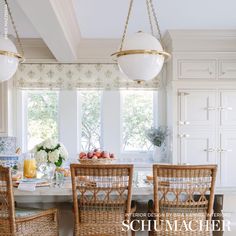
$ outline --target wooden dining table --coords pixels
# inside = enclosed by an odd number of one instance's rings
[[[61,187],[57,187],[55,183],[53,183],[49,186],[40,187],[36,187],[35,191],[26,191],[20,190],[16,187],[14,187],[14,195],[16,199],[24,198],[25,199],[29,202],[31,197],[34,202],[36,198],[37,197],[42,199],[39,201],[43,201],[43,199],[47,197],[52,197],[50,198],[57,197],[60,201],[60,196],[63,201],[63,197],[65,199],[72,200],[72,187],[70,178],[67,178],[64,183]],[[134,183],[132,189],[132,197],[134,200],[141,201],[147,201],[147,200],[152,198],[153,196],[153,185],[144,178],[143,179],[139,179],[138,182]],[[228,187],[216,187],[215,191],[215,195],[224,195],[231,194],[236,195],[236,188]]]

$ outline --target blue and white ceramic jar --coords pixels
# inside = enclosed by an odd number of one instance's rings
[[[0,137],[0,154],[9,155],[15,154],[16,150],[16,137]]]
[[[16,138],[14,137],[0,137],[0,165],[1,165],[5,167],[13,167],[17,165],[18,163],[19,156],[15,153],[16,151]]]

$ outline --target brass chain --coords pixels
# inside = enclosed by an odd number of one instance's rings
[[[149,20],[151,32],[154,37],[154,29],[152,21],[151,11],[150,7],[151,9],[149,0],[146,0],[147,9]]]
[[[6,5],[5,3],[3,7],[4,9],[4,29],[3,34],[4,38],[7,38],[8,32],[8,10]]]
[[[152,18],[153,17],[156,27],[158,35],[159,40],[162,45],[162,37],[156,12],[154,7],[153,0],[146,0],[147,9],[149,20],[151,31],[152,35],[155,36],[154,33],[154,28]],[[125,24],[124,32],[123,32],[121,44],[120,49],[121,52],[123,49],[124,43],[126,36],[129,22],[132,8],[134,0],[130,0],[130,3],[128,13]],[[4,0],[6,1],[8,0]]]
[[[5,2],[2,0],[0,0],[0,37],[5,37],[6,31],[6,22],[5,18],[6,20],[5,14],[6,16],[6,11]]]
[[[12,13],[11,11],[7,0],[4,0],[7,7],[10,19],[14,30],[16,35],[17,41],[19,45],[22,58],[23,56],[24,58],[24,51],[23,46],[20,39],[15,23],[13,18]]]
[[[149,0],[150,2],[150,4],[152,12],[156,25],[158,33],[159,38],[161,45],[163,45],[162,42],[162,38],[161,31],[159,26],[158,17],[157,19],[157,14],[154,7],[153,0]]]
[[[133,0],[130,0],[130,3],[128,13],[125,24],[125,26],[122,38],[120,49],[121,52],[123,48],[123,47],[127,32],[128,26],[129,21],[130,17],[133,4]]]

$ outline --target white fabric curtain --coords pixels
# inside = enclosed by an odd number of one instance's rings
[[[117,64],[21,64],[16,74],[14,79],[16,87],[22,89],[57,89],[61,90],[84,89],[88,90],[91,89],[117,90],[122,89],[148,89],[155,90],[159,87],[160,83],[160,78],[156,78],[150,81],[139,83],[133,81],[126,78],[119,70]]]

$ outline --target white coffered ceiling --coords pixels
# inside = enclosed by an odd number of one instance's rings
[[[169,29],[236,29],[236,13],[235,15],[236,4],[236,0],[153,0],[156,7],[162,31]],[[119,38],[123,31],[125,18],[128,10],[129,0],[63,0],[65,5],[70,1],[74,1],[74,5],[77,18],[81,33],[83,38]],[[29,19],[26,16],[15,0],[10,0],[10,3],[13,8],[13,11],[21,36],[25,38],[32,38],[39,37],[39,35]],[[149,26],[147,20],[145,0],[134,0],[134,7],[131,18],[129,30],[130,32],[134,32],[138,30],[149,30]],[[43,19],[48,17],[42,9],[39,14]],[[38,0],[30,0],[33,1],[40,1]]]
[[[236,13],[235,15],[236,4],[236,0],[153,0],[158,16],[160,22],[160,26],[163,32],[169,29],[232,29],[236,28]],[[129,0],[75,0],[76,12],[82,36],[86,38],[118,38],[121,36],[124,25],[125,18],[128,10]],[[129,32],[134,32],[140,30],[146,31],[150,29],[147,20],[147,13],[145,4],[145,0],[134,0],[134,6],[131,18]]]
[[[20,35],[20,37],[25,38],[39,38],[40,36],[37,31],[32,24],[30,20],[30,19],[27,18],[25,14],[21,8],[18,4],[16,0],[9,0],[9,4],[13,15],[14,20]],[[9,23],[9,33],[13,35],[15,35],[10,22]]]
[[[118,41],[122,34],[130,0],[9,0],[19,33],[21,38],[42,38],[57,60],[62,61],[74,61],[81,57],[81,53],[91,53],[87,49],[101,48],[101,53],[108,43],[112,48],[117,47]],[[236,29],[236,13],[235,15],[236,4],[236,0],[153,0],[157,13],[161,29],[163,33],[168,29]],[[149,27],[145,3],[145,0],[134,0],[134,6],[131,17],[128,33],[132,33],[140,30],[149,31]]]

